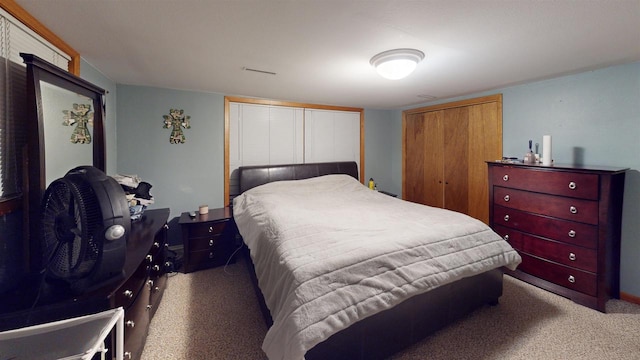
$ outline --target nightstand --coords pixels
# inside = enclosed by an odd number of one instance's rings
[[[182,213],[179,222],[182,229],[182,238],[184,246],[184,272],[187,273],[202,269],[219,266],[235,262],[235,258],[230,258],[240,243],[236,240],[237,230],[233,217],[231,208],[225,207],[226,208],[210,209],[208,214],[201,215],[197,213],[195,217],[190,217],[188,212]]]

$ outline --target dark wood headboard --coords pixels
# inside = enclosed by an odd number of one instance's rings
[[[297,180],[332,174],[346,174],[358,179],[358,170],[356,162],[328,162],[324,163],[291,164],[279,165],[251,166],[238,167],[240,193],[260,185],[275,181],[288,180]]]

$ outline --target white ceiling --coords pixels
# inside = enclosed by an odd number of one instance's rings
[[[420,95],[442,99],[619,64],[640,61],[640,0],[426,0],[422,1],[376,0],[293,0],[285,1],[263,0],[55,0],[15,0],[25,9],[80,53],[84,59],[116,83],[208,92],[300,102],[381,109],[393,109],[429,101]],[[422,50],[427,56],[409,78],[394,81],[382,79],[369,64],[370,58],[381,51],[404,47]],[[277,75],[244,71],[244,67],[273,72]]]

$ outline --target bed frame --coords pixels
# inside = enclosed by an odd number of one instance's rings
[[[304,358],[308,360],[333,359],[380,359],[385,358],[423,339],[427,336],[485,305],[496,305],[502,293],[503,273],[500,268],[471,277],[463,279],[410,298],[390,309],[360,321],[337,333],[308,351]],[[252,188],[270,182],[282,180],[296,180],[331,174],[346,174],[358,179],[358,171],[356,162],[333,162],[327,163],[299,164],[239,167],[240,193]],[[263,315],[268,326],[272,324],[271,314],[265,304],[263,295],[257,284],[257,277],[248,250],[246,260]]]

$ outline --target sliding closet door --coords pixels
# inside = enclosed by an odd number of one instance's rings
[[[305,109],[305,163],[341,161],[355,161],[360,169],[360,113],[328,110]]]
[[[238,189],[238,179],[235,171],[241,166],[304,163],[304,114],[303,109],[278,106],[236,103],[229,103],[229,141],[230,194],[236,194]]]

